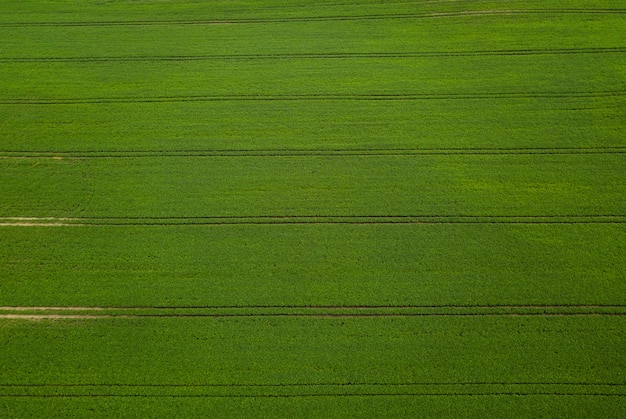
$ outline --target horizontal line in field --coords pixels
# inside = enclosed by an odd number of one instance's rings
[[[211,307],[197,308],[183,307],[126,307],[92,307],[0,307],[0,319],[31,320],[58,320],[130,318],[262,318],[266,317],[277,318],[297,317],[306,318],[372,318],[395,317],[483,317],[522,316],[548,317],[613,316],[626,316],[626,306],[612,305],[584,305],[504,306],[360,306],[352,307],[312,306],[285,306]]]
[[[237,101],[343,101],[351,100],[360,101],[400,101],[423,100],[485,100],[508,99],[573,98],[618,97],[626,96],[626,90],[577,92],[570,91],[554,92],[504,92],[459,94],[455,93],[386,94],[280,94],[276,95],[264,94],[218,95],[170,96],[136,97],[64,98],[24,98],[0,99],[0,104],[9,105],[61,105],[84,104],[117,103],[143,103],[186,102]]]
[[[77,385],[0,385],[0,398],[23,397],[39,398],[104,397],[206,397],[229,398],[261,397],[266,398],[299,397],[353,397],[394,396],[570,396],[624,396],[624,385],[613,383],[593,383],[589,384],[569,383],[403,383],[396,384],[378,383],[354,383],[254,384],[237,384],[207,385],[158,385],[91,384]]]
[[[138,20],[116,21],[75,21],[4,22],[0,23],[0,27],[24,27],[51,26],[55,27],[74,26],[141,26],[164,25],[199,25],[258,24],[339,21],[424,19],[508,15],[525,15],[596,14],[602,15],[611,14],[616,14],[620,15],[626,13],[626,9],[576,8],[546,9],[532,9],[475,10],[444,12],[383,14],[341,15],[279,17],[255,18],[230,18],[208,19],[170,20]]]
[[[0,226],[21,227],[46,227],[129,226],[208,226],[231,225],[283,225],[348,224],[358,225],[413,224],[622,224],[626,223],[626,215],[278,215],[236,216],[200,216],[152,217],[148,216],[140,217],[116,217],[112,216],[94,217],[44,217],[10,216],[0,217]]]
[[[517,309],[540,310],[557,309],[561,310],[574,309],[602,309],[611,308],[626,310],[626,304],[590,304],[571,304],[443,304],[420,305],[414,304],[390,305],[261,305],[208,305],[166,306],[161,305],[147,306],[0,306],[0,311],[93,311],[116,310],[243,310],[272,310],[276,309],[285,310],[373,310],[379,309],[388,310],[407,310],[411,309],[430,310],[445,310],[449,309],[468,310],[488,310],[492,309],[513,310]]]
[[[472,314],[214,314],[208,315],[196,314],[160,315],[156,314],[134,315],[92,315],[86,314],[82,315],[46,314],[0,314],[0,320],[19,320],[23,321],[60,320],[96,320],[113,319],[168,318],[258,318],[326,318],[330,319],[363,318],[419,317],[535,317],[612,317],[625,317],[626,313],[575,313],[521,314],[517,313],[509,314],[477,314]]]
[[[375,148],[315,149],[220,149],[158,150],[82,150],[54,151],[0,150],[0,158],[139,158],[146,157],[150,158],[183,157],[296,157],[319,156],[394,156],[447,155],[560,155],[595,154],[626,154],[626,147],[612,146],[610,147],[585,147],[537,148]]]
[[[604,397],[625,397],[626,393],[596,392],[535,392],[531,391],[517,392],[496,391],[494,392],[475,393],[469,392],[424,392],[372,393],[310,393],[288,394],[211,394],[207,393],[203,394],[106,394],[102,393],[94,394],[0,394],[0,398],[116,398],[293,398],[316,397],[438,397],[468,397],[513,396],[521,397],[524,396],[553,396]]]
[[[315,53],[249,54],[209,55],[190,55],[144,56],[56,57],[0,57],[0,63],[27,62],[116,62],[139,61],[178,61],[243,60],[281,60],[304,59],[378,59],[403,58],[467,57],[480,56],[516,56],[549,55],[598,54],[621,53],[626,52],[626,48],[622,47],[612,48],[570,48],[540,49],[502,50],[456,51],[410,52],[350,53]]]
[[[365,387],[369,386],[376,387],[382,386],[387,387],[402,387],[445,386],[456,387],[479,386],[565,386],[588,387],[626,387],[626,383],[598,382],[409,382],[401,383],[367,382],[357,383],[347,382],[333,383],[329,382],[315,383],[304,383],[208,383],[204,384],[196,383],[181,383],[173,384],[151,383],[139,384],[117,383],[106,384],[98,383],[0,383],[0,388],[21,387],[27,388],[32,387],[42,388],[49,387],[98,387],[157,388],[200,387],[249,387],[253,388],[264,387]]]

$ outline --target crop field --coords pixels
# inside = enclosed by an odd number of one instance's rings
[[[437,417],[626,417],[626,0],[432,0],[383,2],[372,0],[131,1],[3,0],[0,13],[0,417]]]

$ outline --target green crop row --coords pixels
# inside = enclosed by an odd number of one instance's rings
[[[412,148],[425,149],[474,148],[613,147],[623,145],[622,121],[626,119],[624,98],[501,99],[489,100],[343,101],[242,101],[167,103],[135,103],[52,105],[0,105],[0,111],[3,115],[0,152],[13,151],[106,151],[143,150],[207,150],[356,149],[379,149]]]
[[[354,2],[337,2],[330,0],[314,2],[299,0],[282,1],[280,5],[270,1],[250,1],[234,3],[226,0],[213,1],[209,3],[193,1],[167,1],[151,2],[121,1],[113,3],[87,2],[79,4],[58,0],[42,4],[36,0],[17,1],[9,0],[4,6],[2,22],[12,23],[45,22],[85,22],[177,20],[222,19],[304,18],[320,16],[337,17],[348,16],[414,14],[427,14],[446,12],[480,11],[505,12],[512,9],[523,10],[595,9],[620,9],[624,7],[622,0],[569,1],[565,4],[546,1],[511,0],[500,2],[490,0],[474,1],[467,0],[451,2],[430,2],[414,1],[382,3],[374,0]]]
[[[499,418],[504,411],[523,417],[536,417],[565,416],[569,418],[587,419],[591,416],[620,419],[626,414],[621,397],[583,396],[554,396],[536,395],[532,396],[508,395],[474,396],[459,395],[455,396],[403,396],[354,397],[234,398],[154,398],[148,397],[54,398],[37,398],[31,397],[0,400],[0,410],[10,417],[48,418],[52,415],[63,417],[73,416],[130,418],[143,417],[161,418],[215,416],[256,418],[333,417],[360,417],[377,418],[416,416],[436,418],[451,417]]]
[[[153,417],[167,414],[175,404],[184,409],[175,413],[184,414],[202,409],[206,414],[225,415],[234,410],[238,414],[256,406],[253,417],[271,412],[282,417],[294,413],[307,417],[326,407],[332,415],[354,415],[357,400],[374,409],[394,403],[393,412],[422,416],[455,411],[452,405],[460,402],[476,415],[480,405],[489,416],[498,416],[497,408],[508,406],[514,414],[545,412],[556,416],[568,411],[565,400],[581,409],[576,414],[619,416],[623,411],[623,319],[607,317],[546,318],[496,317],[492,318],[389,318],[312,320],[296,318],[268,319],[138,319],[49,321],[31,322],[2,320],[3,361],[0,371],[1,412],[23,415],[43,408],[60,413],[69,407],[83,409],[98,407],[100,415],[128,408],[122,416],[131,416],[141,410]],[[383,415],[382,411],[373,410],[369,416]],[[539,407],[526,405],[539,399]]]
[[[0,34],[3,38],[3,61],[19,58],[51,58],[146,57],[226,55],[307,54],[321,55],[337,53],[405,53],[438,52],[532,51],[553,50],[564,52],[569,49],[596,49],[624,47],[623,37],[615,29],[624,20],[621,15],[574,14],[557,15],[503,15],[443,16],[431,19],[352,21],[273,22],[264,24],[236,25],[92,26],[0,26]]]
[[[571,216],[624,215],[624,184],[622,174],[626,169],[623,154],[531,155],[342,156],[338,157],[173,157],[66,159],[36,158],[0,160],[2,172],[0,215],[7,217],[142,217],[297,216],[335,215],[351,216],[446,215],[511,216]]]
[[[63,417],[69,416],[130,418],[141,417],[163,418],[211,416],[258,418],[329,417],[358,417],[381,418],[410,416],[414,414],[431,418],[453,417],[500,418],[503,412],[512,412],[520,417],[536,417],[565,416],[571,418],[587,419],[591,416],[620,419],[625,413],[622,397],[575,396],[525,396],[513,395],[467,396],[444,396],[397,397],[386,396],[372,397],[328,397],[322,399],[315,397],[279,398],[166,398],[135,397],[71,398],[14,398],[7,401],[0,401],[0,406],[7,416],[17,417],[21,416],[47,418],[51,415]]]
[[[377,318],[305,319],[299,318],[193,319],[149,319],[53,320],[30,322],[2,319],[3,363],[0,372],[3,393],[22,390],[7,388],[11,385],[39,384],[59,387],[63,384],[84,385],[133,385],[149,387],[152,383],[172,387],[179,385],[273,385],[350,384],[354,385],[397,384],[502,384],[506,385],[625,384],[620,369],[625,367],[622,355],[624,318],[596,316],[537,318],[498,316],[485,318]],[[257,389],[258,393],[288,392],[280,389]],[[65,394],[76,390],[53,389]],[[32,393],[45,393],[45,389],[34,389]],[[232,387],[222,392],[237,393]],[[339,388],[338,393],[350,392]]]
[[[331,225],[311,225],[144,226],[0,227],[0,277],[0,306],[92,306],[143,307],[166,306],[335,306],[470,305],[625,305],[626,290],[622,262],[626,255],[626,232],[621,224],[599,224],[519,225],[501,224]]]
[[[436,95],[484,98],[499,94],[550,95],[575,95],[581,92],[602,94],[606,91],[623,90],[624,84],[620,83],[626,73],[626,64],[620,54],[606,54],[589,59],[586,55],[573,54],[562,56],[522,56],[441,57],[435,60],[431,59],[388,58],[382,59],[303,60],[231,61],[48,63],[4,63],[0,67],[4,103],[10,103],[14,100],[48,101],[86,99],[96,102],[119,98],[136,101],[161,98],[165,99],[194,100],[199,97],[257,95],[280,99],[294,95],[335,95],[352,97],[363,95]]]

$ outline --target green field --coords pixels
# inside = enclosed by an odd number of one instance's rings
[[[0,19],[0,417],[548,417],[617,418],[626,417],[626,87],[625,0],[398,1],[133,1],[5,0]]]

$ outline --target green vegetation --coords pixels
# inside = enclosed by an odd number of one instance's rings
[[[21,152],[28,151],[68,152],[75,151],[139,151],[198,150],[206,151],[240,149],[244,150],[389,149],[512,148],[623,147],[622,122],[626,117],[624,98],[570,98],[545,100],[523,99],[391,101],[228,101],[206,102],[72,104],[56,105],[0,105],[3,151]],[[463,121],[462,130],[458,129],[458,121]]]
[[[625,251],[626,233],[620,225],[607,224],[509,225],[504,224],[334,225],[316,225],[130,226],[54,228],[46,227],[3,227],[0,231],[3,246],[0,291],[4,305],[33,306],[179,306],[402,305],[584,305],[623,305],[626,290],[621,263]]]
[[[573,216],[623,215],[626,192],[622,174],[626,172],[626,162],[621,154],[589,154],[543,155],[534,153],[515,155],[470,155],[310,156],[157,157],[74,159],[6,159],[0,161],[5,180],[0,186],[0,193],[6,200],[0,208],[1,216],[66,217],[142,217],[323,216],[469,215],[486,216]]]
[[[171,415],[177,400],[184,412],[250,413],[262,417],[266,412],[282,416],[295,412],[306,417],[327,408],[336,416],[368,412],[364,405],[377,410],[394,404],[392,412],[413,411],[435,414],[443,409],[460,414],[457,404],[461,401],[476,416],[508,406],[522,412],[553,412],[555,406],[571,413],[573,408],[563,405],[566,400],[581,408],[616,417],[624,413],[623,405],[618,403],[620,388],[602,383],[620,382],[623,377],[623,320],[593,316],[581,318],[472,317],[468,318],[344,318],[336,319],[266,318],[223,319],[199,318],[41,321],[37,323],[7,322],[1,330],[4,343],[4,361],[15,366],[2,372],[3,393],[33,396],[37,404],[25,405],[19,398],[11,408],[22,414],[41,408],[68,409],[68,405],[85,411],[84,398],[92,394],[91,408],[98,407],[100,414],[123,412],[123,416],[132,416],[149,408],[149,416]],[[505,394],[494,398],[492,407],[485,407],[490,397],[482,393]],[[68,400],[62,404],[54,398],[34,395],[63,395]],[[539,406],[531,408],[524,399],[539,400]],[[373,415],[384,416],[387,412],[373,410]]]
[[[248,385],[297,383],[301,385],[347,383],[368,385],[403,383],[434,390],[427,384],[471,384],[479,387],[484,384],[515,383],[603,383],[619,381],[624,362],[620,349],[623,320],[616,318],[587,317],[574,319],[564,318],[480,317],[468,318],[339,318],[335,319],[273,318],[214,319],[196,318],[87,320],[52,322],[45,321],[23,325],[9,321],[2,330],[5,351],[4,359],[14,367],[1,373],[4,384],[44,384],[53,387],[64,382],[104,386],[112,384],[146,386],[161,384],[168,388],[182,383],[190,386],[236,384]],[[211,389],[180,388],[159,392],[190,393],[299,393],[288,388],[252,389],[219,388]],[[416,388],[402,389],[377,389],[375,393],[421,392]],[[32,388],[21,391],[35,394],[48,393],[50,389]],[[602,347],[606,352],[601,358],[586,356]],[[146,391],[146,388],[116,390],[121,394]],[[80,389],[66,391],[75,393],[98,392],[102,389]],[[342,388],[324,391],[346,393]],[[539,390],[526,385],[528,392]],[[509,367],[505,375],[502,366]],[[315,394],[318,389],[307,389]]]
[[[65,1],[7,0],[0,18],[0,359],[0,417],[424,417],[626,417],[626,275],[626,183],[626,49],[624,0],[396,2],[270,1]]]
[[[138,102],[153,100],[193,101],[199,97],[223,99],[257,96],[273,99],[288,99],[295,95],[318,96],[323,99],[329,96],[353,97],[383,95],[392,99],[410,95],[434,95],[454,98],[467,96],[478,100],[502,94],[530,96],[575,96],[598,90],[593,94],[602,96],[615,89],[614,80],[626,70],[622,54],[610,53],[603,57],[603,66],[599,71],[596,60],[591,60],[584,54],[521,56],[512,55],[460,57],[442,57],[417,59],[388,57],[381,59],[347,59],[248,60],[243,63],[239,60],[117,62],[64,62],[54,63],[26,62],[4,63],[0,72],[8,93],[2,102],[42,102],[46,103],[127,101]],[[575,77],[578,81],[574,92],[568,84]],[[552,69],[545,73],[546,66]]]

